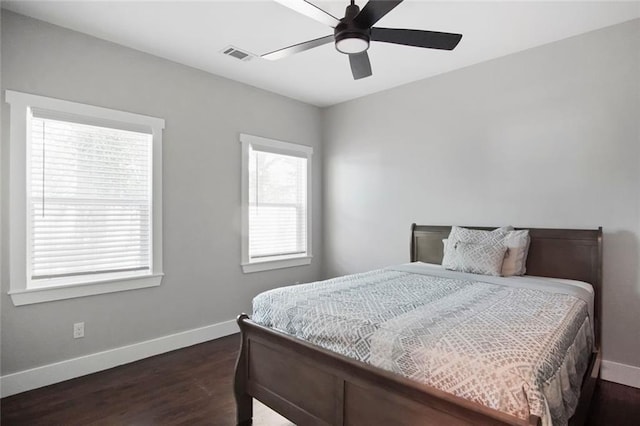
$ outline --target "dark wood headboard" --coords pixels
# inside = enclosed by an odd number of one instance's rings
[[[527,275],[570,279],[588,282],[593,286],[595,294],[594,307],[594,325],[596,346],[600,346],[602,290],[602,228],[594,229],[561,229],[517,228],[530,230],[531,243],[527,259],[526,270]],[[417,261],[438,264],[442,264],[443,254],[443,245],[442,240],[449,236],[451,226],[431,226],[417,225],[413,223],[411,229],[411,235],[410,258],[412,262]],[[490,230],[496,228],[476,227],[468,227],[473,229]]]

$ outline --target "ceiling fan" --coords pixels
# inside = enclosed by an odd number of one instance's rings
[[[279,49],[262,55],[265,59],[276,60],[323,45],[334,42],[337,50],[342,53],[348,55],[353,76],[356,80],[367,77],[372,75],[371,66],[367,51],[371,41],[377,41],[419,47],[446,50],[453,50],[462,38],[461,34],[419,30],[372,27],[373,25],[403,1],[401,0],[369,0],[362,10],[351,0],[342,19],[337,18],[306,0],[274,0],[279,3],[309,17],[334,28],[334,34]]]

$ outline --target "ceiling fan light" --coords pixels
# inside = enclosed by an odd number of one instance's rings
[[[369,47],[369,41],[363,38],[357,37],[349,37],[336,40],[335,46],[338,51],[345,54],[355,54],[360,53],[366,51]]]

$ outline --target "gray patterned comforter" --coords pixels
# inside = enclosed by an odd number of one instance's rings
[[[510,286],[505,278],[482,282],[490,277],[472,276],[413,265],[405,265],[307,284],[280,288],[262,293],[253,299],[253,320],[257,322],[330,350],[524,419],[531,414],[540,416],[545,424],[564,425],[573,413],[577,404],[581,379],[586,370],[592,344],[588,295],[582,300],[576,292],[549,291],[549,286]]]

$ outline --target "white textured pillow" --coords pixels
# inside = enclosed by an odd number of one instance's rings
[[[479,230],[453,226],[444,246],[444,253],[442,265],[447,269],[456,270],[462,270],[457,247],[459,242],[491,247],[492,254],[496,246],[503,246],[505,250],[502,253],[503,259],[506,248],[504,241],[508,232],[514,228],[509,227],[499,228],[491,231]],[[501,267],[496,273],[491,273],[491,275],[501,275]],[[475,269],[465,263],[464,269]],[[473,257],[466,256],[465,262],[469,262]],[[465,246],[464,253],[468,251]],[[487,269],[483,267],[478,269]]]
[[[486,275],[500,276],[504,257],[507,249],[503,243],[499,241],[495,241],[485,244],[470,243],[462,241],[458,241],[454,244],[449,244],[451,253],[445,268],[463,272]]]
[[[516,231],[509,231],[506,236],[504,243],[507,249],[502,267],[502,275],[506,277],[517,275],[517,276],[524,275],[526,271],[526,261],[530,244],[529,230],[518,230]]]

